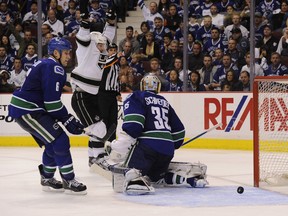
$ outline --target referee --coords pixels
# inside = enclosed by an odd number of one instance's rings
[[[117,44],[113,43],[108,45],[108,58],[104,67],[102,78],[98,94],[98,98],[99,110],[107,129],[108,130],[113,123],[117,126],[118,114],[118,105],[117,101],[121,102],[122,98],[120,92],[120,85],[118,76],[119,74],[120,67],[118,62],[118,58],[117,53],[118,49]],[[109,139],[109,141],[116,139],[116,130]]]

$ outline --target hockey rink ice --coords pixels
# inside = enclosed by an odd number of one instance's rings
[[[0,147],[0,216],[7,216],[75,216],[155,216],[206,216],[211,215],[228,216],[261,216],[286,216],[288,211],[288,187],[272,187],[274,191],[261,189],[253,187],[253,164],[252,151],[200,150],[196,149],[181,149],[176,151],[174,161],[201,162],[208,165],[207,171],[209,186],[203,189],[191,188],[156,188],[156,195],[144,196],[128,196],[114,192],[109,181],[89,170],[87,156],[87,149],[74,147],[71,148],[76,178],[88,186],[88,194],[84,196],[69,195],[62,193],[48,193],[41,190],[39,173],[37,167],[41,160],[42,149],[35,147]],[[237,186],[243,186],[245,190],[243,194],[237,194]]]

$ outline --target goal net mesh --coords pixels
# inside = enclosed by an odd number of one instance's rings
[[[288,80],[281,80],[277,81],[269,80],[258,81],[258,114],[258,118],[259,160],[259,181],[275,185],[288,185]]]

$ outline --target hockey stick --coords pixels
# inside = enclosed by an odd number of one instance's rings
[[[223,124],[222,123],[218,123],[218,124],[212,127],[206,131],[205,131],[190,139],[182,144],[181,146],[183,146],[195,140],[196,139],[197,139],[202,136],[211,131],[217,128],[217,127],[221,127]]]
[[[106,135],[102,138],[99,137],[94,134],[91,133],[84,130],[83,129],[83,133],[89,136],[90,137],[97,139],[101,142],[105,143],[113,134],[116,130],[117,127],[116,124],[112,124],[107,131]]]

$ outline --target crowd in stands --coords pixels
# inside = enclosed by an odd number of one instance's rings
[[[194,0],[188,1],[189,26],[184,26],[183,19],[183,0],[157,0],[148,2],[143,0],[89,0],[89,18],[91,22],[91,30],[101,31],[105,24],[105,13],[108,8],[117,6],[117,22],[125,22],[129,12],[137,10],[143,14],[143,21],[139,27],[140,33],[127,23],[126,36],[119,41],[120,63],[119,79],[123,92],[129,92],[139,89],[139,83],[142,77],[149,73],[157,74],[162,84],[161,91],[178,92],[183,91],[183,83],[187,83],[187,91],[250,91],[250,32],[255,31],[255,76],[288,75],[288,0],[255,0],[255,21],[254,28],[250,29],[250,0]],[[42,0],[42,16],[41,20],[42,42],[37,41],[38,9],[36,0],[21,1],[13,0],[0,0],[0,92],[10,92],[21,86],[30,67],[38,60],[37,47],[42,45],[42,56],[47,57],[47,44],[54,36],[67,37],[73,45],[72,59],[66,71],[71,71],[77,65],[75,36],[80,26],[81,20],[81,15],[79,7],[80,0]],[[184,28],[187,28],[187,47],[188,71],[184,73],[183,64]]]

